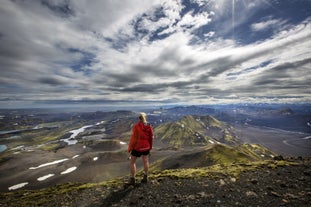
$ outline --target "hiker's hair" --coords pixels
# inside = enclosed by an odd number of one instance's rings
[[[146,114],[147,113],[141,112],[139,116],[139,118],[143,123],[147,123]]]

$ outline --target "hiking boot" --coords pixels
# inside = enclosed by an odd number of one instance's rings
[[[135,185],[135,178],[133,177],[132,176],[129,180],[129,185]]]
[[[146,174],[143,176],[143,180],[142,178],[141,183],[147,183],[148,182],[148,178]]]

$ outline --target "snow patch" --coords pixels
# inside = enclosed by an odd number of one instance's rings
[[[111,123],[115,123],[119,121],[120,121],[120,119],[116,119],[116,120],[111,121]]]
[[[39,125],[36,126],[32,129],[36,130],[44,128],[43,127]]]
[[[121,146],[122,145],[126,145],[126,142],[124,142],[120,141]]]
[[[311,136],[309,136],[302,138],[302,139],[306,140],[311,139]]]
[[[73,167],[69,168],[66,170],[60,173],[63,174],[67,174],[72,172],[76,170],[78,168],[76,167]]]
[[[37,180],[40,181],[46,180],[46,179],[55,175],[56,174],[49,174],[38,178]]]
[[[105,123],[105,121],[102,121],[95,124],[97,125],[95,126]]]
[[[67,161],[68,159],[69,158],[64,158],[66,159],[58,160],[51,162],[43,164],[42,164],[36,167],[31,167],[28,169],[36,169],[47,166],[56,164]]]
[[[76,155],[71,158],[74,159],[80,156],[78,155]]]
[[[28,184],[28,182],[24,182],[24,183],[17,184],[8,188],[10,190],[15,190],[23,187]]]
[[[97,161],[98,159],[98,157],[94,157],[93,160],[93,161]]]

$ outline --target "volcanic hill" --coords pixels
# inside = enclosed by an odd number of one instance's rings
[[[206,144],[223,143],[231,145],[236,145],[240,143],[237,137],[234,132],[234,128],[227,124],[218,120],[211,116],[206,116],[188,115],[175,122],[169,122],[159,126],[155,130],[156,138],[160,140],[166,144],[176,147],[187,146],[192,145]]]

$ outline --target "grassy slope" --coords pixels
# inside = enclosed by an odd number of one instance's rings
[[[267,159],[269,159],[275,155],[274,153],[259,145],[251,144],[246,144],[234,147],[229,146],[221,144],[214,144],[216,145],[211,145],[199,150],[194,151],[189,153],[177,153],[166,158],[157,161],[149,167],[153,170],[160,170],[182,168],[190,168],[203,167],[210,166],[218,164],[243,163],[247,163],[255,161],[261,161]]]

